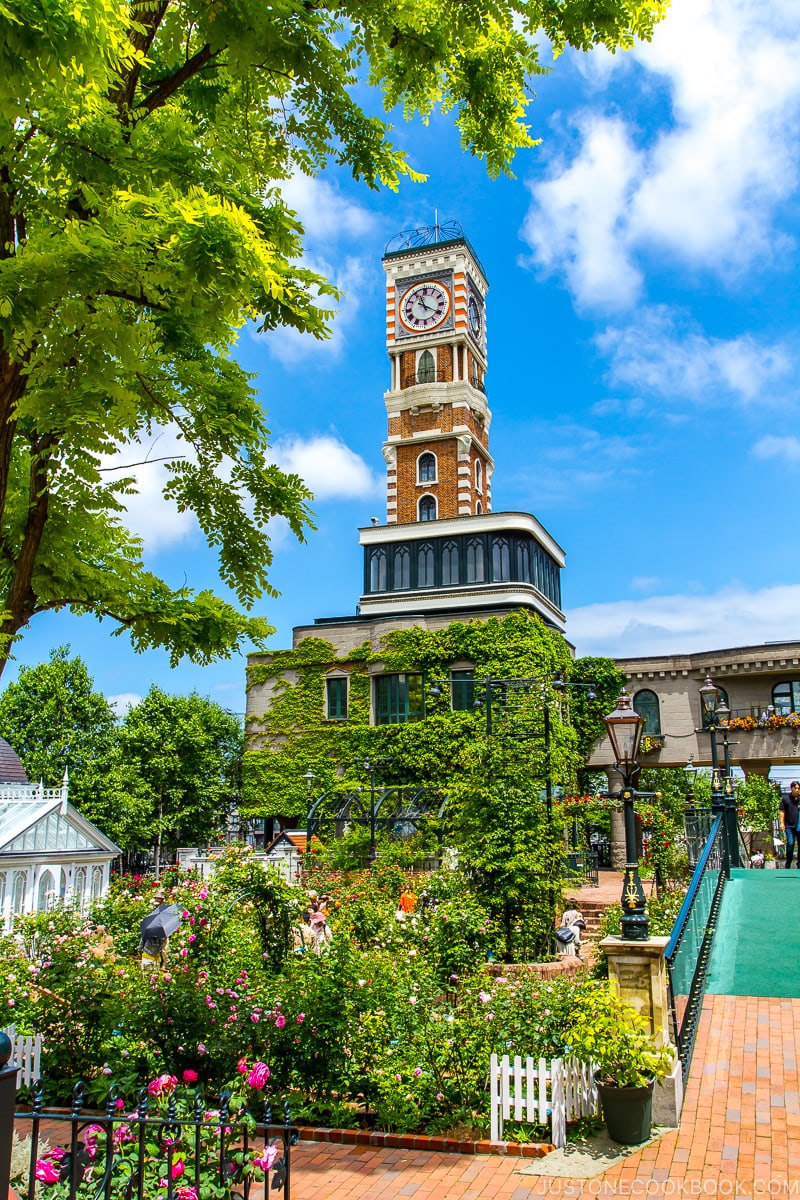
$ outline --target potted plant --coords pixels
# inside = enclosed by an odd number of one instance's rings
[[[674,1065],[674,1048],[660,1043],[650,1032],[644,1018],[606,986],[600,985],[591,1002],[582,1012],[576,1028],[572,1031],[571,1054],[592,1065],[605,1122],[611,1138],[623,1144],[636,1144],[648,1140],[651,1130],[653,1087],[671,1073]]]

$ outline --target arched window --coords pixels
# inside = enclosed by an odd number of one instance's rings
[[[15,914],[23,914],[25,906],[26,884],[26,871],[17,871],[14,878],[12,897],[12,909]]]
[[[436,366],[434,357],[430,350],[424,350],[419,357],[417,369],[417,383],[432,383],[436,381]]]
[[[73,880],[73,896],[76,907],[81,908],[83,907],[87,885],[87,869],[84,865],[75,869]]]
[[[460,580],[459,559],[459,551],[458,544],[454,541],[447,541],[442,548],[442,586],[451,586],[459,584]]]
[[[436,519],[436,501],[434,497],[430,496],[424,496],[419,500],[418,511],[418,517],[419,521],[432,521]]]
[[[417,555],[417,587],[433,587],[435,582],[434,567],[434,553],[433,548],[430,544],[426,544],[419,547]]]
[[[410,574],[410,552],[408,546],[400,546],[395,549],[394,554],[394,590],[408,589],[411,585]]]
[[[426,452],[419,456],[417,463],[417,478],[419,483],[431,483],[436,482],[437,472],[437,461],[434,453]]]
[[[661,731],[660,718],[660,708],[658,696],[655,692],[649,689],[642,689],[633,696],[633,708],[645,721],[642,735],[660,735]]]
[[[475,479],[475,486],[478,493],[482,494],[483,490],[483,470],[481,460],[476,460],[474,469]]]
[[[800,681],[795,680],[778,683],[772,688],[772,701],[776,715],[784,716],[790,713],[800,712]]]
[[[41,875],[39,880],[37,900],[37,912],[44,912],[53,907],[56,900],[56,886],[54,877],[50,870],[44,870]]]
[[[92,899],[99,899],[102,893],[103,875],[103,868],[99,866],[92,867],[91,893]]]
[[[506,581],[510,580],[510,552],[509,543],[506,538],[492,538],[492,577],[494,582]]]
[[[472,538],[467,542],[466,557],[466,583],[485,582],[485,557],[483,541],[477,538]]]
[[[370,582],[369,586],[371,592],[378,592],[387,590],[387,561],[385,549],[380,548],[372,550],[370,558]]]
[[[6,872],[0,872],[0,928],[2,924],[6,895]]]
[[[476,504],[476,515],[481,515],[483,511],[482,505],[479,499]]]
[[[530,549],[529,544],[525,541],[518,541],[516,548],[516,556],[517,578],[519,581],[530,582]]]

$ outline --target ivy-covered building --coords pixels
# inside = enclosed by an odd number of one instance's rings
[[[294,629],[292,650],[251,655],[248,666],[247,701],[248,752],[245,760],[244,805],[251,813],[298,815],[303,795],[297,790],[311,760],[322,766],[323,783],[348,771],[348,758],[368,751],[363,731],[410,725],[431,715],[430,685],[435,676],[439,694],[435,704],[474,718],[475,683],[488,675],[517,676],[562,668],[570,657],[560,594],[565,552],[533,514],[492,511],[493,462],[489,447],[491,415],[487,399],[486,276],[461,227],[453,223],[405,233],[390,243],[382,259],[387,279],[386,341],[391,383],[385,395],[387,434],[382,450],[386,465],[386,519],[359,530],[364,557],[360,599],[353,616],[324,616]],[[496,654],[501,641],[511,654],[507,660]]]

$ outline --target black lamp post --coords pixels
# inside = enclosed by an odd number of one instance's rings
[[[723,812],[728,856],[730,866],[737,868],[741,865],[740,859],[735,787],[731,770],[730,747],[728,738],[730,709],[725,700],[720,698],[720,690],[707,674],[703,685],[699,689],[703,729],[709,734],[712,766],[711,797],[712,813]],[[722,736],[723,763],[720,770],[718,734],[721,730]]]
[[[367,758],[360,764],[370,777],[370,839],[369,860],[370,864],[374,863],[377,857],[376,842],[376,805],[375,778],[376,774],[393,761],[391,757],[386,756],[371,760]]]
[[[638,753],[645,721],[632,707],[631,698],[623,691],[618,700],[616,709],[604,719],[617,767],[623,777],[623,792],[626,862],[621,901],[623,913],[622,920],[622,940],[643,941],[649,938],[649,923],[646,913],[646,901],[639,873],[636,842],[634,800],[636,794],[631,781],[638,768]]]

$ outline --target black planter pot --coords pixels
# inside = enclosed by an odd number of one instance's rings
[[[654,1079],[642,1087],[616,1087],[596,1081],[604,1118],[609,1136],[615,1141],[625,1145],[639,1144],[647,1140],[651,1133]]]

